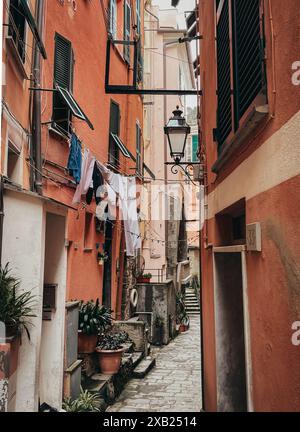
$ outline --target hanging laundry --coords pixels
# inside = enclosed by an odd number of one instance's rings
[[[136,189],[136,179],[133,177],[122,177],[123,186],[125,193],[125,198],[122,202],[122,214],[124,226],[126,246],[126,256],[135,256],[135,251],[141,248],[141,239],[139,226],[139,222],[137,212]]]
[[[92,180],[95,162],[95,157],[93,157],[89,150],[85,149],[83,158],[82,163],[81,174],[81,178],[80,182],[77,187],[76,191],[73,198],[73,204],[76,203],[80,203],[82,198],[81,197],[86,194],[90,187],[92,183]]]
[[[92,179],[92,187],[89,188],[86,196],[86,200],[87,204],[90,204],[94,194],[96,203],[97,205],[101,201],[102,187],[104,183],[103,177],[96,163],[95,162],[94,167]]]
[[[81,179],[82,154],[82,146],[81,142],[75,134],[73,133],[71,137],[70,151],[68,161],[67,167],[70,175],[72,176],[77,184],[79,184]]]

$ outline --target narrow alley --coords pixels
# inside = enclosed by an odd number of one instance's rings
[[[126,386],[114,405],[107,409],[108,412],[199,412],[201,408],[201,379],[200,356],[200,316],[191,317],[190,331],[182,333],[165,347],[157,349],[156,360],[156,366],[143,380],[137,379],[132,379]]]

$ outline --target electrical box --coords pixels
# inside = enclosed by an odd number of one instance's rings
[[[247,250],[250,251],[254,251],[261,252],[262,248],[261,239],[261,225],[258,221],[254,223],[248,224],[246,226],[246,234]]]

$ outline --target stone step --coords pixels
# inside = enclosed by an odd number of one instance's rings
[[[198,311],[189,311],[188,314],[191,318],[191,316],[196,316],[200,315],[200,310]]]
[[[140,379],[145,377],[148,373],[155,365],[155,358],[149,357],[149,355],[146,359],[142,360],[134,370],[133,373],[133,378],[138,378]]]
[[[140,362],[141,362],[144,357],[144,353],[142,352],[135,352],[133,353],[132,354],[132,359],[134,369]]]

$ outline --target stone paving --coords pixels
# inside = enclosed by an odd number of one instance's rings
[[[159,349],[154,348],[152,351],[156,357],[156,365],[152,371],[143,379],[131,379],[127,384],[119,397],[114,404],[107,409],[108,412],[199,412],[201,408],[201,380],[200,347],[200,316],[191,317],[190,331],[180,334],[168,345]]]

